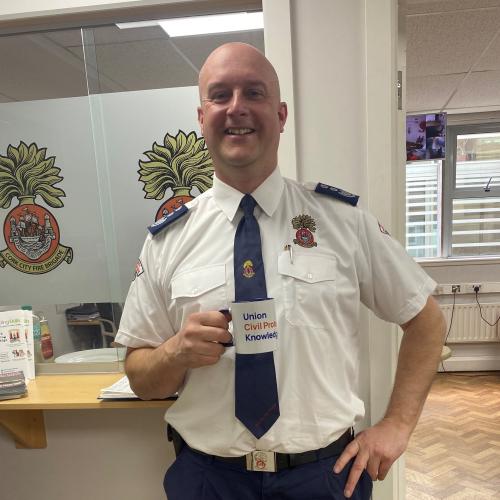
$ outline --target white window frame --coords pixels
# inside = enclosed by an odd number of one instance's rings
[[[491,186],[491,190],[485,193],[484,188],[476,188],[472,189],[456,187],[456,160],[457,136],[462,135],[500,132],[500,123],[489,123],[485,124],[452,125],[447,127],[446,159],[444,161],[442,172],[443,177],[442,204],[442,239],[441,258],[477,259],[478,256],[468,256],[452,257],[452,240],[453,200],[458,199],[500,197],[500,187]],[[491,256],[495,257],[500,257],[500,248],[499,253]]]

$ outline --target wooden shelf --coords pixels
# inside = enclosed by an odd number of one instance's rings
[[[0,401],[0,424],[11,433],[16,443],[16,448],[43,448],[47,447],[43,410],[117,409],[122,408],[166,408],[173,404],[173,400],[156,400],[152,401],[132,400],[101,400],[97,399],[101,389],[111,385],[122,377],[124,373],[107,373],[105,374],[45,375],[37,376],[35,380],[30,381],[28,388],[28,395],[22,398]]]

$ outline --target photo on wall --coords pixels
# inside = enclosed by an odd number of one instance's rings
[[[444,159],[446,152],[446,113],[435,113],[431,114],[407,115],[406,122],[406,149],[408,162],[414,161],[436,159]]]

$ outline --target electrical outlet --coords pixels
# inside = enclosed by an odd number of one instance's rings
[[[472,287],[472,291],[475,293],[479,292],[481,288],[482,285],[480,284],[473,284]]]
[[[451,292],[454,293],[459,293],[461,290],[461,286],[458,284],[453,284],[455,285],[451,285]]]

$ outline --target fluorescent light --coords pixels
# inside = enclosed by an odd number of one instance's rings
[[[158,26],[158,21],[156,20],[152,20],[154,21],[144,21],[134,22],[120,23],[116,23],[116,25],[119,29],[123,29],[140,28],[147,27]]]
[[[116,25],[121,29],[144,27],[159,25],[170,37],[193,36],[191,35],[222,33],[240,31],[263,29],[263,12],[253,12],[251,13],[236,13],[216,15],[198,16],[160,20],[129,23],[120,23]]]

